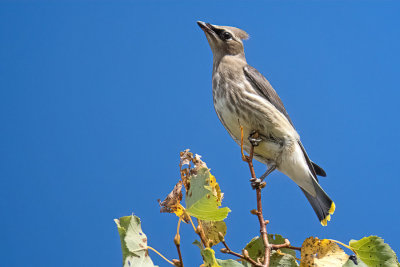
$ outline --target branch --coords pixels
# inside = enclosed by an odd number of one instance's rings
[[[267,231],[266,226],[269,222],[268,220],[264,220],[262,208],[261,193],[261,189],[265,187],[265,184],[261,184],[260,186],[256,188],[257,206],[257,210],[252,210],[251,213],[257,215],[259,221],[260,227],[260,233],[265,247],[264,260],[263,265],[257,265],[255,266],[269,267],[271,251],[276,250],[283,248],[287,248],[295,250],[301,250],[301,248],[291,246],[289,240],[285,239],[285,244],[269,244]],[[240,126],[241,134],[241,152],[243,161],[247,162],[250,170],[251,176],[254,180],[257,179],[254,169],[253,162],[254,149],[254,145],[252,142],[251,144],[249,156],[245,156],[243,152],[243,128],[244,127]],[[229,254],[235,255],[241,258],[245,256],[239,255],[241,254],[236,255],[237,253],[233,254],[233,252],[229,249],[225,243],[224,244],[227,250],[226,254],[227,253],[232,252]],[[258,138],[258,133],[256,132],[252,134],[251,133],[251,137]]]
[[[264,261],[262,266],[269,267],[270,258],[272,246],[270,245],[268,241],[268,237],[267,233],[266,226],[269,222],[268,220],[264,220],[262,208],[261,193],[261,189],[259,186],[256,190],[257,206],[257,210],[256,214],[258,218],[260,226],[260,233],[262,237],[265,248],[265,254]],[[254,146],[252,144],[250,150],[250,156],[246,157],[249,167],[251,175],[252,178],[257,179],[254,169],[252,161],[253,159],[254,150]]]
[[[272,247],[268,241],[268,237],[267,233],[266,226],[269,222],[264,220],[262,210],[261,194],[261,190],[262,186],[256,188],[257,206],[257,210],[253,213],[258,216],[260,227],[260,233],[262,237],[265,248],[263,267],[269,267],[270,256]],[[244,135],[243,134],[243,128],[244,127],[240,126],[241,134],[241,152],[243,161],[247,162],[250,170],[251,176],[253,179],[257,179],[254,169],[253,162],[254,146],[252,142],[251,145],[249,156],[245,156],[243,152],[243,143],[244,145],[243,139]],[[258,133],[256,132],[252,134],[252,138],[258,138]]]
[[[249,256],[247,251],[245,250],[243,250],[243,255],[235,252],[231,250],[224,239],[220,241],[225,247],[225,249],[223,249],[219,250],[223,253],[225,253],[233,255],[239,258],[247,261],[253,265],[254,266],[259,267],[263,267],[263,265],[255,261],[251,258]]]

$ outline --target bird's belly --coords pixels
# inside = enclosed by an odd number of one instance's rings
[[[271,161],[276,162],[283,150],[283,145],[271,140],[267,138],[273,130],[273,126],[267,121],[258,121],[250,114],[246,115],[235,111],[235,108],[229,108],[227,103],[215,102],[215,109],[220,120],[231,136],[237,144],[241,145],[241,126],[243,129],[243,147],[246,152],[249,153],[251,145],[248,138],[255,131],[259,133],[262,140],[257,147],[256,146],[254,152],[256,159],[263,163],[267,164],[271,162]]]

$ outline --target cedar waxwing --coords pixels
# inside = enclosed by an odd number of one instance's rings
[[[267,165],[267,172],[258,179],[252,181],[253,188],[259,186],[262,180],[273,171],[277,169],[289,177],[301,188],[314,210],[322,225],[326,226],[335,209],[335,204],[324,191],[318,183],[317,175],[326,176],[325,171],[310,160],[301,142],[298,134],[280,98],[267,79],[254,68],[247,64],[242,40],[247,39],[249,35],[244,31],[234,27],[212,25],[199,21],[198,24],[205,34],[213,54],[212,90],[215,110],[220,120],[233,139],[239,144],[241,143],[241,125],[245,136],[249,136],[249,140],[245,140],[243,147],[245,151],[249,152],[253,142],[260,141],[254,149],[254,158]],[[261,140],[255,140],[250,137],[256,132]]]

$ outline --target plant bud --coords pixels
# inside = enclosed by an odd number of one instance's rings
[[[253,209],[249,212],[254,215],[258,215],[258,211],[255,209]]]
[[[174,266],[179,267],[181,267],[182,266],[180,261],[176,259],[172,259],[172,261],[174,265]]]
[[[174,238],[174,241],[175,245],[180,245],[180,235],[176,234]]]
[[[227,248],[221,248],[220,251],[222,253],[228,253],[229,252]]]

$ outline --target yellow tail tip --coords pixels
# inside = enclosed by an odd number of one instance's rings
[[[335,207],[336,209],[335,204],[333,201],[329,210],[329,214],[333,214],[335,211]]]
[[[330,215],[334,213],[336,207],[335,206],[334,202],[332,202],[331,206],[328,212],[330,213],[322,220],[321,221],[321,225],[323,226],[327,226],[327,222],[330,221],[331,217]]]

